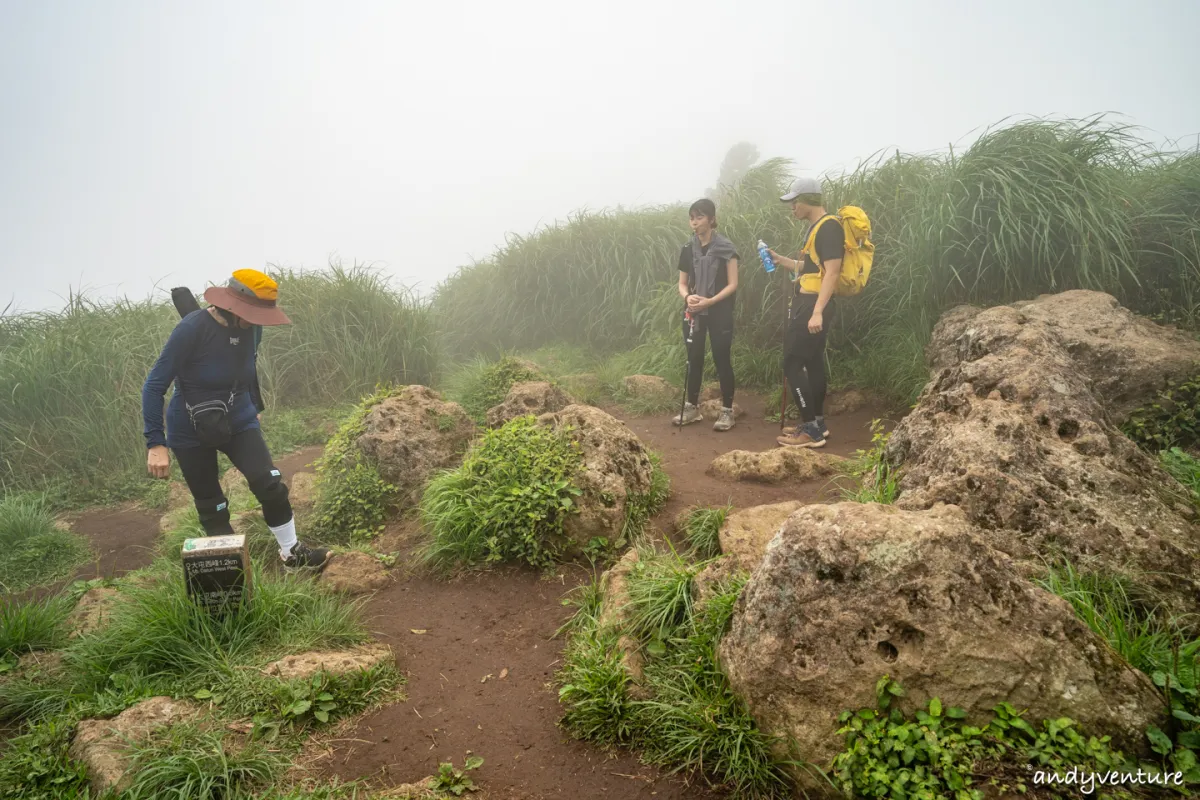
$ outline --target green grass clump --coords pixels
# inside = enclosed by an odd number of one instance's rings
[[[841,471],[852,478],[857,484],[852,488],[842,488],[843,499],[855,502],[889,504],[894,503],[899,493],[900,470],[889,463],[886,450],[889,433],[885,433],[882,422],[877,419],[871,421],[872,439],[872,446],[870,450],[858,450],[854,457],[839,465]]]
[[[582,492],[573,482],[582,465],[582,453],[567,431],[538,425],[534,417],[525,415],[485,433],[471,448],[460,467],[437,474],[429,483],[420,502],[420,514],[430,537],[422,556],[429,563],[443,568],[456,564],[471,566],[506,561],[521,561],[541,568],[553,564],[564,547],[563,524],[567,515],[575,512],[574,498]]]
[[[227,798],[250,795],[254,790],[264,788],[290,764],[286,754],[254,742],[233,747],[220,731],[203,728],[194,723],[183,723],[170,726],[131,748],[131,768],[134,774],[133,782],[125,795],[130,800],[149,800],[153,798],[176,798],[180,800],[223,800]]]
[[[758,730],[743,702],[734,694],[717,662],[716,651],[746,577],[742,574],[720,586],[700,608],[691,601],[691,578],[701,565],[688,564],[675,555],[640,551],[639,566],[628,577],[630,623],[622,628],[600,625],[600,592],[594,588],[582,597],[579,610],[570,624],[571,635],[560,674],[560,701],[565,707],[563,725],[577,737],[604,744],[618,744],[637,748],[646,762],[675,771],[695,771],[739,797],[788,797],[790,783],[784,769],[771,755],[772,741]],[[617,644],[622,632],[638,639],[644,661],[644,694],[633,695]]]
[[[684,523],[684,535],[689,544],[691,555],[702,560],[714,558],[721,554],[719,534],[733,508],[732,503],[721,507],[694,507],[688,510]]]
[[[121,590],[127,598],[111,611],[109,623],[93,635],[83,637],[70,650],[71,659],[84,669],[83,676],[91,686],[103,685],[112,673],[130,672],[154,678],[169,678],[179,686],[232,665],[252,663],[257,659],[316,649],[344,647],[366,641],[366,632],[358,618],[357,608],[304,579],[283,574],[275,574],[256,568],[253,575],[253,596],[239,612],[214,617],[200,608],[187,596],[185,588],[173,570],[150,579],[145,585],[128,585]]]
[[[313,517],[313,533],[321,542],[342,544],[367,541],[382,531],[388,509],[395,497],[396,488],[383,480],[376,467],[365,458],[357,446],[357,439],[364,433],[366,416],[373,407],[395,393],[393,388],[377,386],[373,394],[367,396],[348,414],[326,446],[323,455],[314,464],[317,480],[317,495]]]
[[[68,576],[92,554],[85,540],[72,532],[59,527],[43,502],[33,497],[19,496],[0,499],[0,592],[15,593],[34,586],[43,585]]]
[[[505,356],[493,362],[480,358],[467,362],[448,380],[446,396],[460,404],[468,415],[478,424],[485,424],[488,410],[502,403],[513,385],[522,382],[547,380],[548,376],[530,362],[513,356]]]
[[[661,454],[649,450],[648,455],[652,467],[650,488],[644,493],[631,493],[626,496],[625,517],[621,537],[613,546],[620,548],[642,536],[650,519],[664,507],[670,495],[670,478],[662,465]]]
[[[1188,454],[1178,447],[1174,447],[1160,453],[1160,462],[1167,472],[1190,492],[1192,502],[1200,507],[1200,459]]]
[[[7,597],[0,606],[0,664],[13,660],[28,652],[55,649],[66,640],[65,622],[73,607],[71,599],[64,595],[53,595],[36,601],[20,602]]]

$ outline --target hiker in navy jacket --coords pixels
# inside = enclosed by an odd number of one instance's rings
[[[261,400],[251,395],[257,385],[255,363],[262,327],[291,323],[277,303],[277,282],[258,270],[243,269],[235,272],[226,286],[208,288],[204,296],[210,307],[188,313],[176,326],[143,385],[142,400],[148,470],[153,477],[167,479],[173,452],[193,499],[206,536],[232,535],[228,502],[221,487],[216,452],[223,451],[242,474],[261,505],[265,522],[276,537],[286,569],[322,569],[329,559],[329,550],[309,547],[298,541],[288,490],[272,460],[259,426]],[[166,425],[164,433],[163,397],[173,382],[176,389],[166,410]]]

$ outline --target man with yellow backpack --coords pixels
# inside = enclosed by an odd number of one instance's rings
[[[795,272],[783,352],[783,371],[790,394],[799,407],[802,421],[796,428],[786,430],[776,440],[782,446],[823,447],[829,434],[823,414],[826,385],[824,354],[833,297],[858,294],[867,282],[875,248],[869,239],[870,223],[862,208],[843,206],[835,216],[824,211],[821,182],[812,178],[797,178],[781,200],[791,203],[793,217],[810,222],[809,232],[800,259],[791,259],[769,251],[775,262]]]

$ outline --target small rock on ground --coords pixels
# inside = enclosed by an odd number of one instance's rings
[[[707,470],[709,476],[733,480],[777,484],[792,481],[804,481],[834,474],[835,464],[844,460],[839,456],[817,454],[808,448],[782,447],[771,451],[759,452],[736,450],[723,454],[713,461]]]
[[[373,643],[348,650],[332,651],[315,651],[288,656],[270,664],[263,669],[264,673],[286,680],[311,678],[314,674],[322,671],[332,675],[345,675],[361,670],[365,670],[390,661],[394,661],[394,654],[386,644]]]
[[[675,390],[668,381],[658,376],[644,375],[632,375],[624,378],[622,384],[625,394],[631,397],[642,398],[654,398],[674,395]]]
[[[716,399],[708,400],[701,402],[699,407],[701,415],[708,419],[716,420],[719,416],[724,405],[719,397]],[[745,412],[735,401],[732,407],[735,419],[739,419],[745,416]]]
[[[383,588],[391,582],[391,578],[383,564],[372,555],[358,551],[349,551],[335,554],[320,574],[319,581],[335,591],[353,595],[373,592]]]

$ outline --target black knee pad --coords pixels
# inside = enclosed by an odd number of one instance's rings
[[[232,535],[234,532],[230,522],[230,512],[227,500],[224,496],[214,498],[196,499],[195,504],[201,525],[208,536],[215,536]]]
[[[293,513],[290,503],[288,487],[282,480],[278,469],[272,467],[267,473],[248,481],[249,488],[258,500],[262,508],[264,519],[269,526],[276,527],[284,524],[292,519]]]

